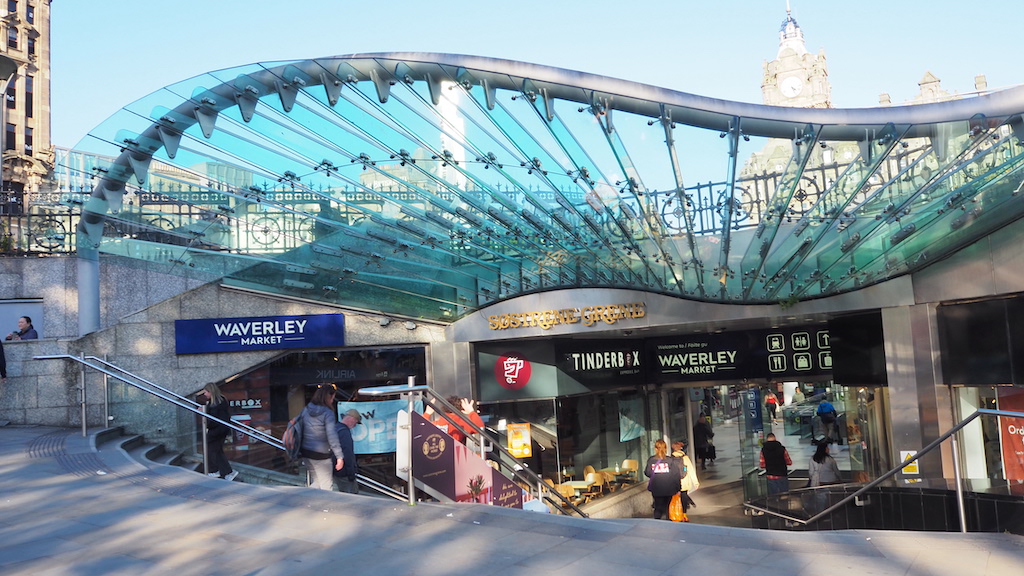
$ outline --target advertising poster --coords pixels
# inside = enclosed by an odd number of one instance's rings
[[[351,431],[356,455],[365,454],[378,454],[395,452],[398,415],[399,411],[408,408],[408,400],[388,400],[386,401],[360,402],[337,402],[337,408],[339,421],[346,411],[355,408],[362,417],[362,422],[354,427]]]
[[[1006,480],[1024,480],[1024,418],[1018,418],[998,417],[1001,440],[1003,463]],[[1024,413],[1024,389],[1017,387],[997,387],[998,407],[1002,410]]]
[[[532,449],[531,442],[532,438],[530,424],[531,423],[509,423],[507,426],[507,447],[513,456],[519,459],[528,458],[532,457]]]
[[[490,504],[504,507],[523,508],[524,493],[521,488],[492,467],[482,458],[434,426],[420,414],[412,413],[411,420],[413,429],[412,446],[413,473],[417,481],[425,485],[428,491],[442,495],[446,498],[458,502]]]

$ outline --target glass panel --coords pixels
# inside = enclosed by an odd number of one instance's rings
[[[107,168],[105,187],[116,191],[124,181],[131,209],[113,216],[112,244],[129,238],[167,244],[174,260],[190,261],[194,250],[226,254],[200,260],[210,274],[218,270],[205,262],[253,258],[265,264],[253,274],[226,267],[233,281],[280,293],[442,320],[456,319],[493,302],[534,290],[586,286],[623,287],[718,302],[787,304],[853,290],[919,269],[1021,216],[1022,206],[1010,198],[1024,180],[1024,151],[1006,117],[972,117],[925,125],[870,122],[862,128],[738,116],[679,104],[689,96],[615,80],[615,95],[496,72],[428,62],[338,58],[245,66],[201,75],[154,92],[115,114],[79,144],[79,150],[96,158],[83,163]],[[74,193],[92,192],[92,175],[78,171]],[[559,71],[522,64],[518,69],[557,79]],[[289,264],[311,273],[287,273]]]

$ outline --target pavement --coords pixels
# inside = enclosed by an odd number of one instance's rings
[[[1007,534],[872,531],[785,532],[643,519],[583,519],[475,504],[409,504],[379,497],[322,492],[306,488],[253,485],[214,479],[183,469],[138,459],[111,442],[97,446],[95,433],[84,437],[72,428],[0,426],[0,575],[17,575],[277,575],[370,574],[387,576],[480,575],[652,576],[673,575],[862,576],[1020,575],[1024,569],[1024,537]]]

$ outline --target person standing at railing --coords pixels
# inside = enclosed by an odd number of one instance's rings
[[[815,487],[833,484],[838,484],[842,482],[841,474],[836,461],[829,453],[829,443],[818,443],[815,454],[809,460],[809,487]]]
[[[484,423],[475,406],[475,402],[471,399],[455,396],[451,396],[448,401],[462,412],[452,416],[462,433],[461,442],[466,443],[466,438],[472,437],[477,438],[477,431],[465,421],[468,420],[474,424],[479,428],[483,429]]]
[[[231,431],[228,426],[217,421],[208,418],[203,420],[207,426],[206,445],[209,470],[215,470],[207,473],[209,476],[222,478],[232,482],[239,472],[233,470],[224,452],[224,443]],[[217,384],[212,382],[205,385],[203,389],[197,395],[197,403],[207,405],[206,414],[223,421],[230,421],[231,417],[227,399],[223,395]]]
[[[359,488],[357,479],[358,467],[351,430],[362,421],[362,415],[355,409],[348,409],[337,426],[337,436],[343,452],[343,467],[334,471],[335,480],[340,492],[358,494]]]
[[[789,491],[788,466],[792,466],[792,460],[785,446],[780,443],[774,433],[768,433],[765,438],[760,454],[759,467],[765,471],[767,483],[767,494],[771,495]]]
[[[310,475],[310,486],[322,490],[332,490],[334,486],[331,463],[332,452],[337,460],[333,470],[341,470],[345,463],[345,456],[339,441],[337,431],[337,417],[333,407],[337,389],[335,384],[321,384],[303,411],[304,429],[301,450],[304,463]]]
[[[19,330],[10,333],[6,336],[6,340],[31,340],[38,339],[38,333],[33,327],[31,318],[27,316],[23,316],[18,319],[17,325]]]

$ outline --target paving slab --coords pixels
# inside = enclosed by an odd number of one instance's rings
[[[120,574],[190,575],[239,574],[261,575],[384,574],[391,576],[473,575],[656,576],[700,574],[704,576],[819,576],[824,565],[831,576],[963,576],[1018,576],[1024,572],[1024,538],[1009,534],[970,534],[865,530],[790,532],[638,519],[594,520],[478,505],[422,503],[415,506],[382,497],[321,492],[310,489],[229,483],[175,467],[133,460],[127,452],[96,444],[94,439],[67,428],[0,426],[0,573],[11,576],[56,574],[82,576]]]

